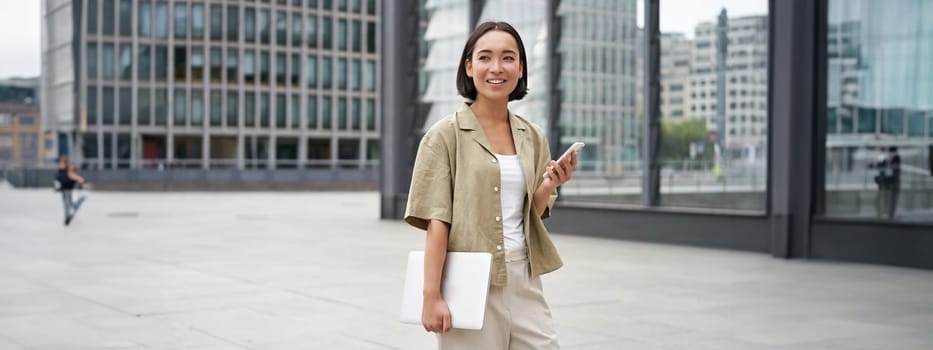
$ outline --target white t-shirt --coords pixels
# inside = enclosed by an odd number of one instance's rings
[[[505,250],[521,248],[526,246],[524,233],[523,218],[523,206],[526,196],[525,177],[519,160],[518,155],[502,155],[496,154],[500,167],[500,193],[502,213],[502,220]]]

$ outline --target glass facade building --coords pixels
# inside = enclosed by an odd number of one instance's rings
[[[62,127],[71,130],[84,168],[101,170],[167,168],[220,169],[372,169],[378,162],[379,118],[378,66],[378,28],[381,1],[249,0],[236,1],[86,0],[74,2],[74,89],[73,120]]]
[[[900,191],[894,218],[903,221],[933,221],[933,205],[930,201],[933,194],[933,179],[928,166],[933,138],[933,62],[925,57],[933,56],[933,25],[926,20],[933,12],[933,4],[916,0],[902,0],[885,3],[869,1],[830,1],[827,28],[826,135],[826,169],[827,215],[842,217],[881,217],[888,214],[878,197],[878,186],[873,179],[885,169],[868,166],[883,160],[890,147],[897,147],[901,160]]]

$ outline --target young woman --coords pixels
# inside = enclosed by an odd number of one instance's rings
[[[503,22],[487,22],[479,25],[468,38],[459,62],[457,85],[460,94],[471,101],[430,128],[421,141],[414,166],[405,219],[411,225],[426,230],[424,298],[422,322],[426,331],[439,333],[439,349],[558,349],[558,345],[548,306],[543,296],[540,275],[558,269],[562,263],[543,223],[557,196],[556,188],[570,180],[576,161],[575,153],[558,162],[552,160],[545,135],[538,127],[508,110],[508,101],[521,99],[527,92],[527,63],[525,50],[519,34],[511,25]],[[494,255],[483,330],[451,329],[450,312],[439,290],[447,251],[469,251],[488,252]]]

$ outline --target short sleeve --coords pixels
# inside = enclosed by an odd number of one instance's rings
[[[450,156],[447,147],[436,130],[430,130],[422,139],[419,146],[414,165],[404,220],[409,224],[425,231],[430,220],[438,220],[451,224],[453,201],[453,184],[450,166]]]

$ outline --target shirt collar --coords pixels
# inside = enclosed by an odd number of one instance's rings
[[[457,119],[460,129],[465,130],[481,130],[481,127],[476,116],[470,107],[470,103],[463,102],[457,112]],[[527,131],[527,127],[510,109],[509,114],[509,121],[513,130]]]

